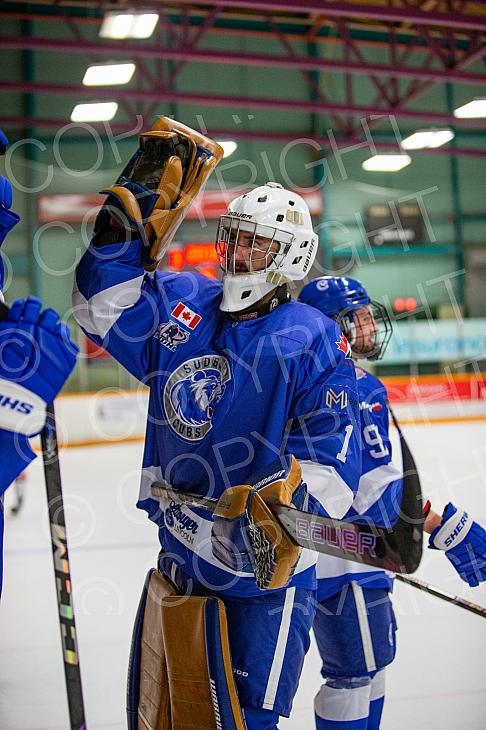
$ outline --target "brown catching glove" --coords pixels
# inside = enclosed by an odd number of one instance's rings
[[[214,141],[200,133],[180,123],[161,116],[149,131],[141,134],[139,148],[133,156],[114,185],[100,192],[110,194],[104,208],[122,229],[128,229],[140,235],[145,245],[145,269],[150,271],[155,269],[163,256],[185,216],[191,203],[223,155],[223,148]],[[99,216],[103,225],[103,210]]]

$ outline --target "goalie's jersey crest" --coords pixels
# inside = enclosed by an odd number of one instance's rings
[[[231,379],[230,365],[224,356],[207,354],[183,362],[172,374],[165,385],[163,396],[164,408],[168,423],[172,430],[179,436],[189,441],[201,441],[212,428],[215,410],[225,394],[227,384]]]

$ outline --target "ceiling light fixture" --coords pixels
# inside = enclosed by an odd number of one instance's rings
[[[104,16],[102,24],[98,35],[103,38],[117,39],[136,38],[141,39],[150,37],[153,33],[158,21],[159,14],[147,12],[131,10],[125,13],[121,13],[116,11],[107,12]]]
[[[454,138],[454,132],[449,129],[431,129],[427,130],[419,130],[404,139],[401,144],[401,148],[408,150],[432,148],[437,148],[445,144]]]
[[[134,63],[130,62],[114,62],[112,63],[96,64],[89,66],[85,73],[82,83],[86,86],[107,86],[128,84],[132,77],[136,67]]]
[[[362,163],[362,168],[367,171],[394,172],[399,171],[410,164],[412,160],[409,155],[403,154],[384,154],[380,155],[375,155],[369,158]]]
[[[119,105],[115,102],[94,102],[92,103],[82,103],[75,106],[71,114],[71,121],[76,122],[85,122],[110,121],[115,115]]]
[[[223,157],[226,158],[233,154],[237,150],[238,144],[233,140],[217,140],[218,144],[222,146],[224,153]]]
[[[486,98],[482,97],[478,97],[453,111],[456,118],[482,118],[486,117]]]

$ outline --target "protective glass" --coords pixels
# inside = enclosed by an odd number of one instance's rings
[[[294,238],[293,234],[274,227],[246,221],[234,216],[225,215],[220,217],[216,240],[216,249],[221,268],[226,273],[234,274],[243,273],[258,273],[267,271],[273,263],[272,269],[278,269],[282,264]]]
[[[364,359],[375,361],[382,358],[390,340],[393,330],[391,320],[385,307],[379,302],[371,301],[370,304],[357,310],[343,310],[338,319],[338,323],[350,342],[353,354],[359,359]]]

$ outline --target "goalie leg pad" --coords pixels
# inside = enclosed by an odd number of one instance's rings
[[[132,638],[128,671],[127,690],[127,724],[128,730],[137,730],[138,726],[137,716],[139,704],[140,694],[139,690],[140,680],[141,642],[144,617],[147,599],[149,582],[154,569],[150,569],[146,577],[135,620]]]
[[[245,726],[234,682],[231,662],[225,608],[223,602],[215,597],[184,596],[162,575],[154,571],[146,589],[145,609],[140,641],[138,720],[137,730],[191,730],[196,727],[200,730],[244,730]],[[133,702],[130,710],[133,717]],[[135,684],[133,676],[130,685]]]

